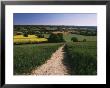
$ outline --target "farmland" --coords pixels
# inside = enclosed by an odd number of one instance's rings
[[[36,44],[20,45],[14,45],[14,74],[17,75],[25,74],[29,74],[34,67],[37,67],[44,63],[45,63],[45,61],[51,57],[52,53],[56,51],[62,44],[58,43],[58,44],[51,43],[53,44],[37,44],[36,46]]]
[[[97,47],[96,42],[78,42],[80,43],[76,42],[78,43],[67,43],[65,47],[66,54],[67,56],[65,60],[65,62],[69,65],[70,69],[71,69],[70,74],[75,75],[96,75],[97,73]]]
[[[69,70],[69,74],[72,75],[96,75],[97,73],[97,34],[96,27],[84,27],[80,26],[80,27],[69,26],[65,26],[39,25],[16,25],[14,27],[14,38],[13,36],[14,44],[14,75],[22,75],[31,74],[31,71],[35,68],[37,68],[44,64],[45,64],[45,62],[49,60],[53,54],[54,53],[55,53],[58,48],[64,44],[64,46],[60,52],[58,53],[62,53],[63,63],[68,66],[67,67]],[[75,37],[77,40],[78,41],[73,41],[72,38],[74,39]],[[53,57],[57,57],[57,55]],[[54,58],[53,58],[54,60],[56,59]],[[64,51],[64,56],[63,54]],[[62,61],[61,59],[60,61]],[[54,67],[53,65],[52,67]],[[51,69],[50,67],[49,69]]]
[[[34,43],[38,43],[45,42],[49,41],[45,38],[38,38],[37,36],[33,35],[28,35],[28,37],[24,37],[23,35],[15,35],[14,38],[14,44],[21,44]]]
[[[71,39],[73,36],[78,38],[79,41],[83,41],[81,40],[86,39],[88,41],[97,41],[97,37],[95,36],[87,36],[74,34],[67,34],[63,36],[65,37],[63,38],[67,41],[65,42],[71,42]]]

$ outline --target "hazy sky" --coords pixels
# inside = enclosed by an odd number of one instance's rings
[[[97,24],[97,14],[94,13],[90,14],[92,13],[86,14],[88,13],[84,14],[80,13],[79,14],[73,13],[14,13],[14,25],[68,25],[83,26],[96,26]]]

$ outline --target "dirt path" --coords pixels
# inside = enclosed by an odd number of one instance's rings
[[[51,58],[44,64],[37,68],[32,71],[32,75],[67,75],[68,74],[65,64],[64,66],[62,59],[63,61],[64,55],[63,49],[64,45],[60,47],[56,52],[52,54]]]

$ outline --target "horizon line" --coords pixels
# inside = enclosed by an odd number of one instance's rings
[[[58,25],[54,24],[56,25],[44,25],[47,26],[98,26],[96,25]],[[34,25],[32,26],[36,25],[40,25],[38,24],[26,24],[29,25]],[[25,24],[13,24],[16,25],[27,25]],[[43,25],[41,24],[41,26],[45,26]]]

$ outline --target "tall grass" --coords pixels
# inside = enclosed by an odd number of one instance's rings
[[[97,49],[96,42],[79,42],[77,43],[69,43],[65,46],[65,50],[67,55],[67,58],[65,58],[70,68],[71,69],[70,74],[79,75],[96,75],[97,73]]]
[[[15,75],[30,74],[31,70],[34,69],[34,68],[39,66],[43,64],[47,60],[51,57],[52,53],[56,51],[61,44],[38,44],[40,45],[34,44],[35,45],[29,44],[31,45],[14,45],[14,73]]]

